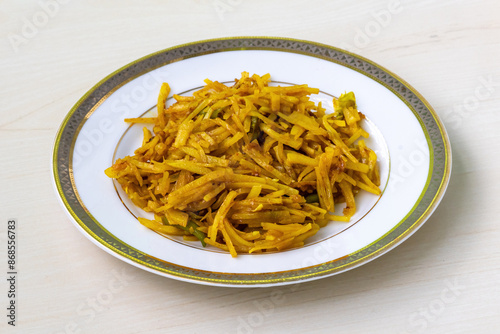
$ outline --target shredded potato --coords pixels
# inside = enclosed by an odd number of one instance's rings
[[[234,258],[239,253],[260,253],[302,246],[305,241],[331,220],[348,222],[356,210],[355,195],[361,190],[380,195],[377,155],[367,147],[363,139],[369,134],[360,127],[364,115],[357,111],[354,94],[350,92],[334,100],[334,112],[327,114],[322,106],[310,100],[310,95],[319,93],[318,89],[302,85],[281,87],[268,86],[270,75],[258,76],[244,72],[232,87],[205,79],[207,85],[190,96],[172,95],[176,102],[166,109],[166,101],[171,89],[167,83],[162,85],[158,99],[158,117],[125,119],[127,122],[153,124],[152,132],[145,126],[142,146],[135,151],[135,155],[119,159],[105,171],[106,175],[117,180],[134,204],[146,211],[154,213],[154,220],[139,218],[141,224],[159,233],[183,236],[185,240],[197,240],[229,252]],[[335,211],[336,203],[346,203],[341,215]]]

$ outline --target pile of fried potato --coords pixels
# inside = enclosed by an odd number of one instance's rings
[[[260,253],[302,246],[304,241],[332,220],[347,222],[356,211],[355,194],[362,189],[379,196],[380,185],[376,154],[366,146],[364,140],[369,135],[359,126],[364,116],[357,111],[354,93],[347,93],[334,100],[334,112],[327,114],[321,104],[312,102],[309,95],[319,93],[318,89],[305,85],[285,86],[269,86],[270,75],[258,76],[243,72],[241,78],[231,86],[205,79],[206,85],[191,96],[172,95],[176,102],[166,109],[166,101],[170,91],[169,84],[163,83],[158,100],[158,117],[126,119],[130,123],[149,123],[152,131],[145,127],[142,145],[130,156],[119,159],[105,171],[106,175],[117,180],[134,204],[146,211],[154,213],[154,220],[138,218],[143,225],[159,233],[183,236],[185,240],[200,240],[203,245],[209,244],[229,252],[234,258],[239,253]],[[335,204],[346,202],[342,214],[335,213]]]

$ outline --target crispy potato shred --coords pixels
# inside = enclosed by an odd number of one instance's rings
[[[311,94],[318,94],[320,90],[306,85],[284,86],[269,86],[270,75],[258,76],[243,72],[231,87],[205,79],[206,85],[191,96],[173,95],[174,103],[167,108],[166,103],[170,90],[168,83],[162,85],[158,99],[157,117],[127,119],[126,122],[151,124],[143,129],[143,142],[134,155],[121,158],[105,171],[106,175],[118,181],[133,203],[145,211],[154,213],[154,220],[139,218],[141,224],[159,233],[182,236],[186,240],[197,240],[229,252],[234,258],[239,253],[261,253],[303,246],[305,240],[315,234],[331,220],[348,222],[356,210],[355,196],[361,189],[377,195],[381,194],[376,154],[363,142],[369,135],[359,126],[365,115],[357,111],[354,93],[347,93],[334,100],[334,111],[327,114],[320,103],[316,104],[310,98]],[[346,203],[341,215],[335,212],[335,203]]]

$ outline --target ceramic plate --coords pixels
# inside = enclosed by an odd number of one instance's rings
[[[223,286],[268,286],[302,282],[333,275],[366,263],[394,248],[418,229],[434,211],[445,191],[451,171],[451,149],[444,127],[431,107],[416,91],[400,78],[369,60],[334,47],[298,40],[259,37],[210,40],[178,46],[149,55],[121,68],[101,81],[79,100],[64,120],[56,137],[53,159],[53,172],[56,191],[69,217],[88,238],[105,251],[133,265],[160,275],[195,283]],[[132,153],[142,140],[140,127],[129,126],[122,119],[147,114],[155,106],[161,82],[168,82],[174,94],[187,94],[204,85],[204,79],[230,83],[244,71],[261,75],[270,73],[274,85],[307,84],[322,91],[314,99],[323,103],[327,110],[332,110],[332,98],[350,90],[356,94],[358,109],[367,116],[363,126],[371,134],[367,143],[378,154],[383,192],[381,197],[362,192],[357,198],[358,210],[350,223],[332,222],[322,229],[301,248],[263,254],[238,255],[237,259],[215,248],[160,235],[142,226],[135,217],[148,215],[129,202],[121,189],[103,173],[116,159]]]

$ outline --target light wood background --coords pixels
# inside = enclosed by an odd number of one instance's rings
[[[500,131],[500,2],[492,0],[472,1],[390,1],[266,1],[262,0],[110,1],[0,0],[0,216],[1,224],[0,267],[6,276],[6,227],[8,218],[18,218],[18,315],[16,328],[7,325],[7,282],[0,279],[0,333],[404,333],[498,333],[500,329],[500,206],[499,199]],[[437,211],[415,235],[391,252],[368,264],[343,274],[299,285],[262,289],[236,289],[201,286],[160,277],[128,265],[96,247],[73,226],[60,206],[52,185],[50,166],[53,141],[61,121],[81,96],[102,78],[125,64],[150,53],[183,43],[212,38],[247,35],[290,37],[339,46],[364,56],[398,74],[425,96],[446,124],[453,147],[453,171],[448,191]]]

